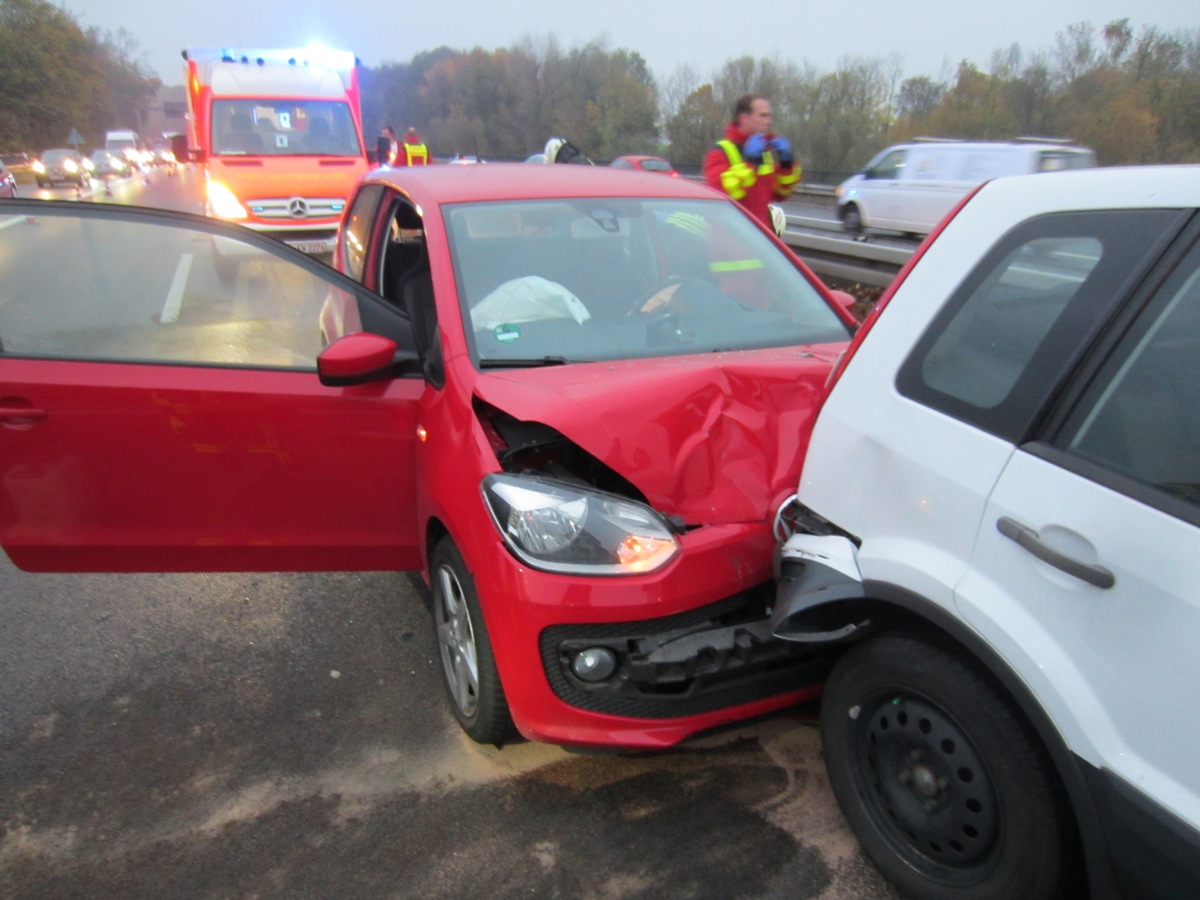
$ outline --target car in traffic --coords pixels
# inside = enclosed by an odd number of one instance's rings
[[[211,219],[158,210],[17,200],[7,213],[37,217],[0,230],[1,305],[0,542],[16,565],[31,571],[403,570],[421,572],[430,591],[439,662],[451,711],[471,739],[499,745],[513,735],[579,747],[666,747],[700,732],[815,697],[827,666],[821,654],[769,635],[774,509],[793,489],[808,429],[826,380],[854,330],[847,295],[833,296],[779,240],[725,196],[702,184],[676,179],[633,179],[607,168],[497,164],[376,170],[359,184],[340,230],[332,268],[267,237]],[[222,279],[218,258],[239,258],[237,277]]]
[[[10,198],[14,198],[18,196],[18,190],[16,180],[13,174],[1,160],[0,163],[0,197]]]
[[[45,150],[32,165],[38,187],[43,188],[60,184],[71,184],[85,188],[89,182],[88,168],[85,160],[77,150],[66,148]]]
[[[29,182],[34,180],[32,165],[33,161],[28,153],[24,152],[0,154],[0,160],[18,182],[23,181]]]
[[[837,799],[870,858],[911,897],[1200,897],[1200,767],[1196,766],[1200,608],[1200,386],[1200,166],[1087,170],[997,179],[979,188],[918,251],[856,335],[818,417],[795,495],[779,512],[779,586],[773,612],[774,632],[813,648],[842,649],[822,696],[823,755]]]
[[[152,164],[157,167],[165,167],[169,170],[174,170],[177,164],[177,159],[169,141],[162,140],[154,142],[151,149],[152,157]]]
[[[102,148],[98,148],[92,152],[89,158],[91,165],[91,173],[93,177],[100,179],[122,177],[130,175],[130,168],[123,156],[117,153]]]
[[[610,163],[610,167],[626,170],[650,172],[663,174],[673,177],[680,177],[680,172],[665,158],[649,155],[625,155],[616,158]]]

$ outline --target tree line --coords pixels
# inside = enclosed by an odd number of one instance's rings
[[[1027,53],[1016,44],[993,53],[985,65],[966,61],[939,76],[904,77],[902,57],[872,58],[847,56],[830,73],[791,59],[739,57],[705,77],[686,65],[660,81],[638,52],[596,41],[564,49],[553,36],[526,39],[502,50],[435,48],[408,61],[361,68],[363,117],[369,146],[381,126],[416,127],[435,155],[470,154],[489,159],[521,159],[541,150],[549,136],[565,137],[596,161],[631,153],[661,154],[682,167],[695,167],[725,128],[736,96],[751,91],[771,98],[777,131],[789,136],[811,181],[830,180],[856,170],[886,145],[919,136],[987,140],[1034,136],[1071,140],[1095,148],[1101,164],[1200,162],[1200,28],[1172,34],[1148,25],[1135,32],[1126,18],[1098,27],[1084,21],[1064,28],[1052,47]],[[79,128],[89,143],[99,143],[106,129],[140,125],[161,84],[137,58],[137,43],[123,30],[114,34],[81,28],[71,15],[43,0],[0,0],[0,149],[39,149],[62,144],[71,126]]]
[[[161,83],[133,58],[138,44],[123,28],[114,33],[80,26],[71,14],[43,0],[0,0],[0,139],[0,149],[5,152],[22,150],[39,152],[46,148],[65,146],[72,129],[77,129],[88,144],[102,144],[105,130],[119,128],[138,128]]]
[[[565,137],[597,161],[629,153],[659,153],[681,166],[697,166],[724,128],[737,95],[751,91],[771,98],[777,131],[790,137],[809,175],[839,176],[857,170],[886,145],[920,136],[983,140],[1036,136],[1074,141],[1094,148],[1102,165],[1200,162],[1200,28],[1175,34],[1144,26],[1137,34],[1126,18],[1098,27],[1082,21],[1057,34],[1054,47],[1027,54],[1016,44],[994,52],[984,67],[965,60],[943,77],[903,77],[902,58],[844,58],[833,72],[822,72],[806,62],[748,56],[730,60],[708,78],[685,66],[658,82],[638,52],[595,43],[564,50],[552,39],[494,51],[441,49],[417,55],[409,64],[390,64],[366,71],[363,107],[367,125],[415,126],[438,156],[458,153],[516,160],[539,150],[550,135]]]

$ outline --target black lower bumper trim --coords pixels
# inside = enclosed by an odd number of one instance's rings
[[[768,606],[773,596],[773,586],[763,585],[706,607],[667,617],[637,622],[554,626],[541,633],[540,646],[545,673],[556,695],[566,703],[585,710],[633,718],[664,719],[692,715],[744,704],[823,682],[833,655],[798,643],[778,639],[770,633]],[[600,646],[612,652],[618,661],[613,675],[600,683],[587,683],[572,673],[571,664],[578,652]]]

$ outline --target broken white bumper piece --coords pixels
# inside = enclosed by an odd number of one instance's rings
[[[788,538],[778,549],[775,563],[776,579],[776,599],[770,621],[772,631],[778,638],[794,641],[819,643],[845,640],[871,624],[858,601],[864,600],[863,581],[857,562],[857,548],[850,539],[842,536],[796,534]]]

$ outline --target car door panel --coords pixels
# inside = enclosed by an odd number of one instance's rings
[[[0,354],[0,541],[15,564],[30,571],[153,571],[411,569],[420,567],[415,530],[414,446],[417,401],[426,387],[418,378],[386,378],[357,387],[323,387],[315,371],[320,291],[372,300],[345,278],[276,242],[228,228],[216,232],[226,252],[234,246],[242,261],[236,283],[221,285],[208,258],[216,225],[197,217],[79,207],[78,219],[47,204],[37,226],[0,229],[0,242],[21,250],[0,260],[0,280],[7,286],[0,324],[6,352]],[[47,239],[59,246],[80,240],[62,274],[33,272]],[[393,315],[397,335],[408,327],[400,314],[373,308],[372,317]],[[128,240],[137,239],[137,254],[125,252]]]
[[[992,493],[979,534],[972,574],[957,591],[965,616],[1025,674],[1072,749],[1098,770],[1110,772],[1194,828],[1200,821],[1200,775],[1185,718],[1200,705],[1200,661],[1194,643],[1200,631],[1200,572],[1188,562],[1200,546],[1200,394],[1194,374],[1200,358],[1200,243],[1195,243],[1108,351],[1058,425],[1049,425],[1045,442],[1033,442],[1013,456]]]
[[[1200,571],[1171,562],[1188,548],[1200,548],[1200,529],[1027,452],[1016,453],[991,495],[978,537],[974,566],[956,592],[962,614],[1025,676],[1075,753],[1155,797],[1169,798],[1173,813],[1190,822],[1200,822],[1200,770],[1194,765],[1194,749],[1179,726],[1179,716],[1200,706],[1200,662],[1193,637],[1200,632]],[[1097,587],[1037,558],[1002,533],[997,523],[1006,517],[1023,523],[1062,553],[1111,572],[1115,581],[1110,588]]]

